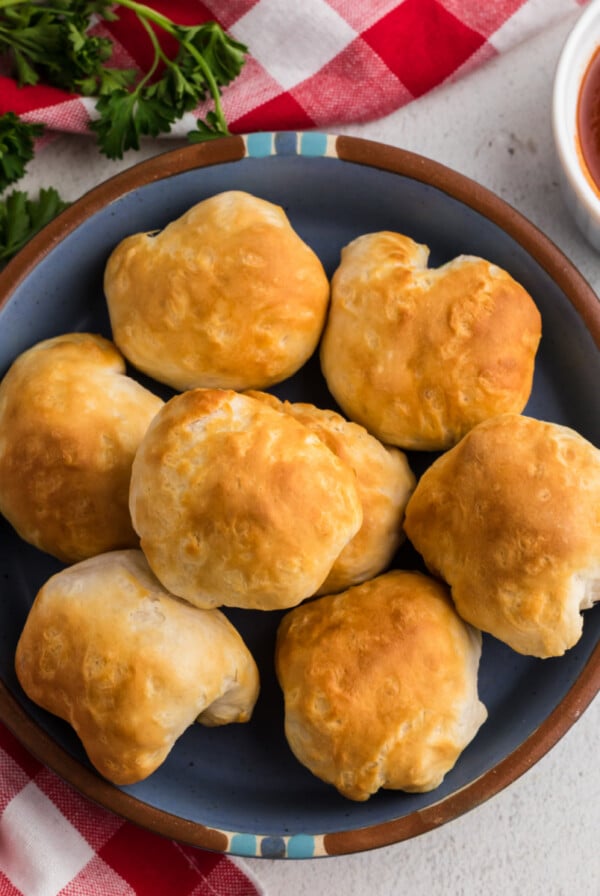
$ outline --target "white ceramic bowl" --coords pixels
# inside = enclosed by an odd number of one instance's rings
[[[566,203],[582,233],[595,248],[600,251],[600,189],[595,189],[588,174],[579,145],[577,130],[577,106],[582,81],[592,57],[600,45],[600,0],[591,0],[577,20],[563,47],[556,70],[553,90],[552,121],[554,141],[560,166],[562,190]]]

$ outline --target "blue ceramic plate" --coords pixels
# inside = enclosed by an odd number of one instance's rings
[[[569,425],[600,447],[600,306],[593,292],[558,249],[507,204],[470,180],[420,156],[354,138],[284,133],[236,137],[167,153],[126,171],[87,194],[34,239],[0,277],[0,376],[18,353],[42,339],[74,329],[111,334],[101,285],[104,265],[113,246],[131,232],[157,230],[198,201],[220,191],[240,188],[283,206],[297,231],[316,251],[331,275],[344,245],[359,234],[386,229],[403,232],[431,247],[431,265],[438,265],[461,253],[483,256],[506,269],[530,291],[543,315],[543,334],[528,415]],[[542,756],[578,717],[600,687],[600,607],[586,612],[583,639],[562,658],[543,661],[518,655],[492,638],[484,637],[479,690],[489,712],[489,719],[438,789],[428,794],[378,793],[365,803],[351,803],[314,777],[293,758],[283,735],[282,698],[273,673],[274,634],[281,614],[244,611],[227,612],[251,648],[262,671],[262,692],[251,724],[214,729],[193,726],[178,741],[165,764],[146,781],[127,788],[113,787],[95,773],[70,727],[33,705],[20,689],[13,670],[14,648],[37,589],[61,564],[22,542],[7,523],[0,520],[0,712],[3,719],[38,757],[91,798],[134,821],[170,837],[215,850],[244,855],[303,857],[358,851],[405,839],[449,820],[497,792]],[[292,379],[274,390],[281,396],[333,406],[315,359]],[[414,567],[420,561],[406,546],[396,559],[396,565]],[[417,474],[432,460],[429,454],[408,456]],[[165,396],[165,389],[144,381]]]

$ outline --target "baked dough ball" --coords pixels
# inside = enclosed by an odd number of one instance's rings
[[[392,571],[340,594],[320,598],[288,612],[279,626],[276,647],[276,671],[285,699],[285,734],[295,757],[319,778],[334,785],[345,797],[364,801],[381,788],[420,792],[436,788],[488,715],[477,694],[477,677],[482,635],[458,618],[445,586],[417,572]]]
[[[522,412],[530,395],[535,357],[541,334],[541,317],[529,294],[507,272],[480,258],[461,256],[436,269],[427,268],[429,249],[398,233],[382,232],[361,236],[343,249],[341,263],[333,277],[331,307],[321,347],[321,363],[329,388],[346,415],[363,425],[383,442],[417,450],[442,450],[453,445],[478,422],[504,412]]]
[[[329,297],[329,283],[318,257],[293,229],[282,208],[241,191],[229,191],[202,201],[158,234],[138,233],[123,240],[112,253],[106,267],[104,284],[115,342],[133,365],[147,374],[180,390],[196,387],[262,388],[287,378],[300,368],[315,350],[323,328]]]
[[[301,423],[255,399],[231,391],[197,389],[172,398],[154,420],[140,446],[133,465],[130,498],[132,519],[151,568],[167,589],[201,607],[224,605],[264,610],[291,607],[317,591],[341,551],[362,525],[362,511],[354,472]]]
[[[16,650],[16,672],[23,689],[34,702],[69,722],[78,734],[92,764],[104,776],[118,785],[132,784],[150,775],[166,758],[178,737],[195,721],[212,726],[249,720],[260,688],[255,662],[236,630],[219,610],[199,610],[167,593],[151,573],[140,550],[113,551],[84,561],[53,576],[40,590],[31,609]]]
[[[447,581],[460,616],[503,641],[520,653],[540,657],[559,656],[576,643],[581,636],[583,621],[580,611],[600,598],[600,451],[574,431],[566,427],[518,415],[505,415],[478,425],[455,448],[440,457],[423,475],[407,507],[405,528],[411,542],[422,555],[429,569]]]
[[[325,594],[340,591],[373,577],[385,570],[404,537],[402,526],[406,504],[415,486],[415,478],[403,453],[397,449],[384,446],[361,426],[347,420],[332,410],[318,408],[312,404],[283,402],[270,393],[250,392],[251,396],[269,403],[272,407],[292,416],[310,429],[342,460],[355,471],[357,488],[363,512],[362,526],[342,551],[318,593]]]
[[[84,333],[70,333],[38,343],[18,357],[0,384],[0,511],[24,540],[65,562],[74,562],[115,548],[136,547],[139,541],[132,527],[128,507],[129,480],[133,458],[143,433],[164,402],[125,374],[125,362],[114,346],[104,338]]]

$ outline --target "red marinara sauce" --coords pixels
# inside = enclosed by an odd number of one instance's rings
[[[595,192],[600,193],[600,47],[598,47],[591,59],[583,77],[579,93],[577,109],[577,132],[580,151]]]

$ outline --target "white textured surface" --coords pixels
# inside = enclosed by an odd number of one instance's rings
[[[324,893],[339,896],[388,896],[469,896],[483,892],[491,896],[594,896],[600,894],[600,764],[598,760],[600,729],[600,700],[596,700],[578,722],[541,762],[496,797],[443,827],[410,841],[358,855],[296,862],[245,860],[270,896],[319,896]],[[600,293],[600,256],[587,245],[569,216],[562,199],[552,143],[550,119],[552,81],[559,50],[575,17],[571,16],[453,85],[449,85],[376,123],[344,129],[346,133],[386,142],[427,155],[471,177],[493,190],[541,228],[564,252]],[[106,177],[157,152],[156,143],[116,164],[99,156],[89,140],[67,136],[48,145],[33,164],[24,185],[29,188],[57,183],[66,197],[74,199]],[[161,152],[172,144],[160,144]]]

